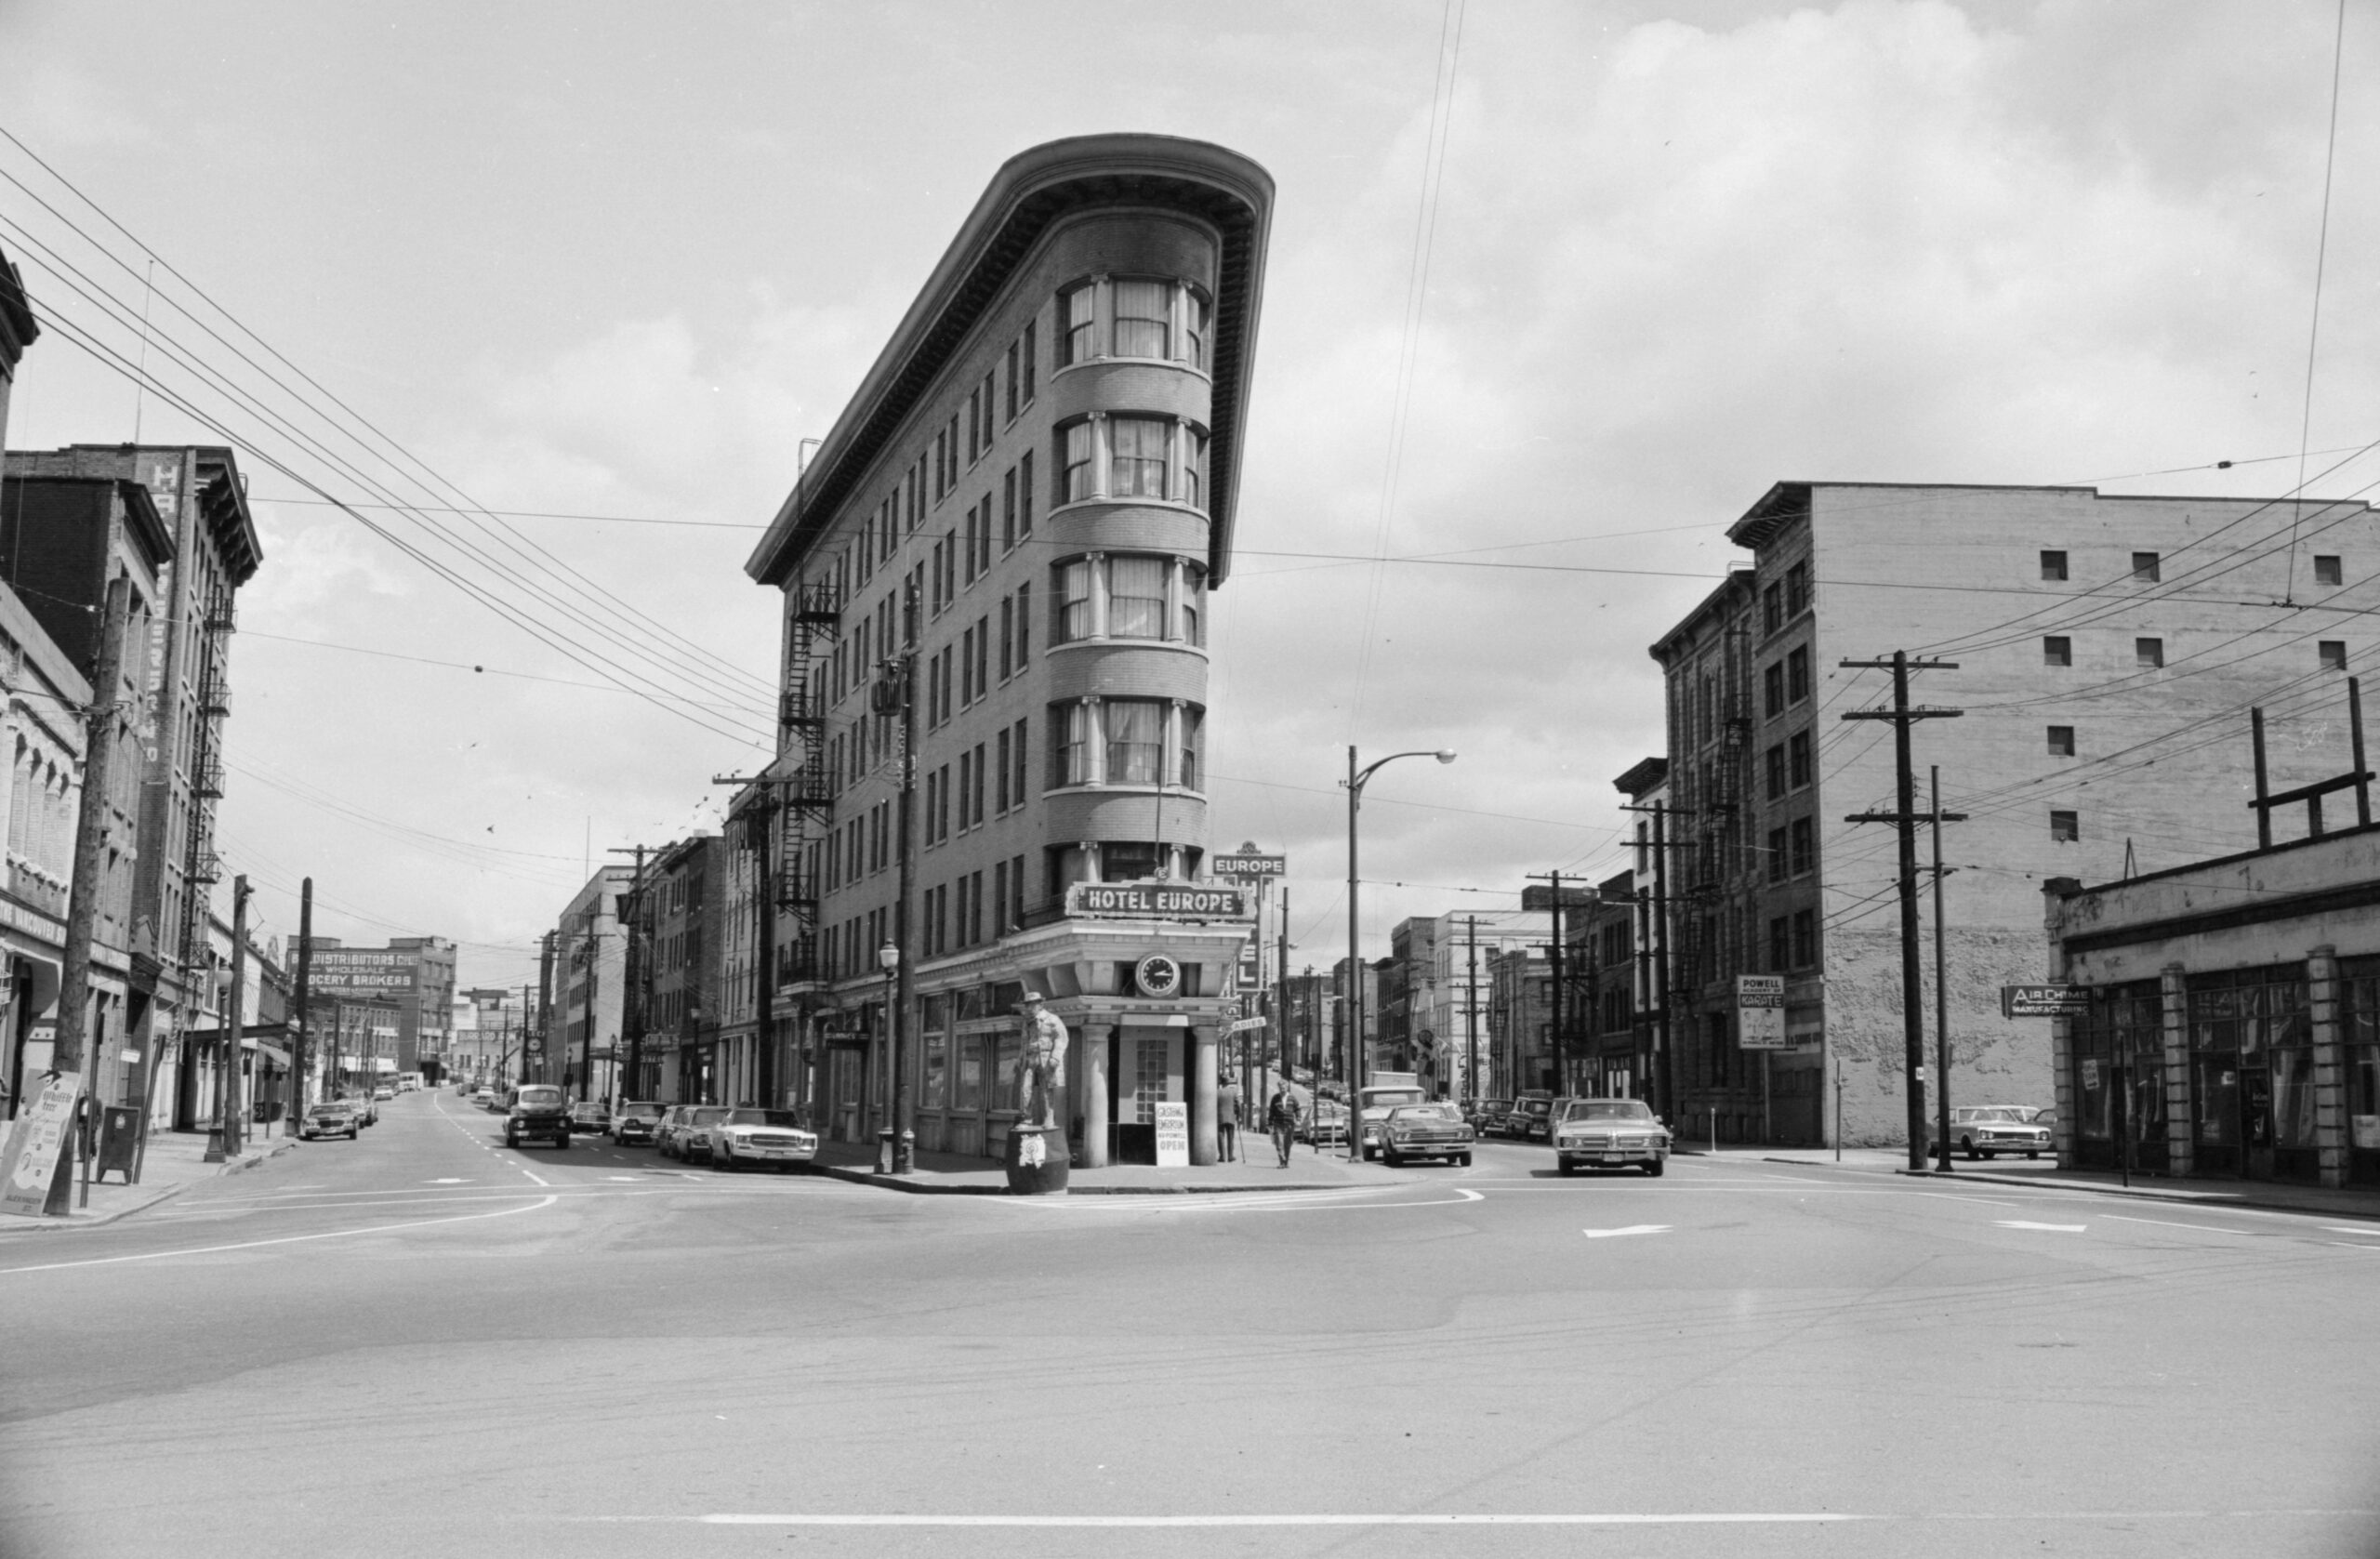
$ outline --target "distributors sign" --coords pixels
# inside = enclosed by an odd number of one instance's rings
[[[1788,1048],[1784,1019],[1784,980],[1781,975],[1738,975],[1739,1048],[1748,1050],[1780,1050]]]
[[[312,988],[322,991],[387,996],[410,995],[416,991],[420,971],[417,954],[408,950],[327,948],[316,947],[311,951],[310,978]]]

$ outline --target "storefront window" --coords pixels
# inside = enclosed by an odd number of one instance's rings
[[[958,1042],[958,1061],[953,1107],[960,1112],[981,1111],[984,1102],[984,1042],[979,1037],[962,1037]]]
[[[2292,1046],[2272,1050],[2272,1103],[2275,1146],[2285,1148],[2315,1148],[2315,1095],[2311,1048]]]
[[[994,1090],[994,1109],[1009,1109],[1014,1099],[1019,1068],[1021,1037],[1014,1035],[998,1036],[995,1043],[993,1084]]]
[[[2347,1106],[2350,1145],[2357,1150],[2380,1151],[2380,974],[2366,974],[2343,967],[2339,983],[2341,998],[2340,1035],[2347,1092]],[[2356,960],[2367,966],[2379,960]]]
[[[946,1104],[948,1037],[939,1033],[929,1033],[924,1037],[923,1056],[923,1073],[920,1107],[931,1110],[944,1108]]]
[[[1168,1041],[1162,1039],[1143,1039],[1136,1042],[1132,1120],[1144,1124],[1155,1122],[1154,1104],[1166,1097]]]

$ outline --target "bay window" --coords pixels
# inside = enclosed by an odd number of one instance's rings
[[[1068,426],[1064,432],[1063,472],[1063,501],[1072,503],[1094,496],[1094,425],[1087,420]]]
[[[1091,767],[1092,752],[1093,717],[1092,707],[1082,702],[1064,706],[1062,719],[1052,724],[1059,735],[1057,754],[1058,783],[1063,786],[1078,786],[1092,782]]]
[[[1208,436],[1203,430],[1184,427],[1181,495],[1182,501],[1195,508],[1205,509],[1205,495]]]
[[[1119,279],[1111,284],[1114,317],[1112,356],[1163,359],[1169,356],[1168,346],[1172,284],[1161,281]]]
[[[1208,353],[1210,306],[1206,297],[1195,288],[1184,287],[1183,292],[1183,358],[1193,367],[1205,370],[1209,367]]]
[[[1072,642],[1091,637],[1093,629],[1093,586],[1094,560],[1086,559],[1064,564],[1059,573],[1059,615],[1056,637],[1060,642]]]
[[[1089,361],[1094,355],[1096,285],[1085,283],[1060,294],[1058,353],[1061,366]]]
[[[1203,648],[1203,603],[1205,570],[1197,565],[1185,565],[1183,571],[1179,634],[1181,641],[1188,645]]]
[[[1168,445],[1170,422],[1155,417],[1112,416],[1107,419],[1110,451],[1109,498],[1145,497],[1162,499],[1168,496]]]
[[[1170,560],[1144,556],[1117,556],[1109,561],[1108,631],[1112,637],[1156,639],[1165,638]]]
[[[1158,785],[1164,782],[1164,739],[1167,706],[1155,700],[1119,699],[1104,703],[1106,783],[1125,785]]]
[[[1180,746],[1177,782],[1183,789],[1200,790],[1202,783],[1203,710],[1184,705],[1180,713]]]

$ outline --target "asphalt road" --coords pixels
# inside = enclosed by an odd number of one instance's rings
[[[723,1176],[602,1145],[507,1151],[496,1120],[447,1094],[404,1096],[359,1142],[313,1143],[108,1229],[0,1241],[0,1556],[152,1554],[909,1554],[1847,1555],[2380,1554],[2380,1354],[2367,1341],[2380,1285],[2380,1226],[1689,1157],[1663,1178],[1554,1179],[1544,1149],[1503,1143],[1393,1190],[1049,1200],[908,1196],[813,1177]]]

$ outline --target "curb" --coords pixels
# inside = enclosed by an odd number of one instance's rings
[[[1306,1192],[1366,1188],[1361,1185],[1290,1182],[1277,1184],[1248,1185],[1070,1186],[1059,1196],[1223,1196],[1257,1193]],[[1005,1185],[941,1184],[902,1177],[891,1177],[850,1166],[813,1163],[810,1171],[849,1182],[911,1195],[973,1196],[1006,1196],[1013,1195]],[[1411,1183],[1414,1177],[1404,1177],[1381,1182],[1387,1185]]]
[[[245,1156],[215,1169],[211,1174],[165,1186],[145,1199],[101,1214],[16,1223],[0,1224],[0,1238],[10,1235],[67,1234],[104,1227],[165,1202],[204,1181],[245,1171],[299,1145],[297,1140],[284,1142],[251,1157]]]
[[[2254,1196],[2230,1196],[2158,1188],[2126,1187],[2094,1182],[2040,1179],[1968,1170],[1947,1173],[1935,1169],[1918,1170],[1897,1168],[1889,1172],[1906,1178],[1936,1178],[1996,1185],[2075,1192],[2118,1198],[2221,1209],[2234,1209],[2316,1217],[2338,1217],[2380,1223],[2380,1210],[2318,1208]],[[1799,1159],[1766,1157],[1762,1161],[1809,1168],[1852,1168]]]

